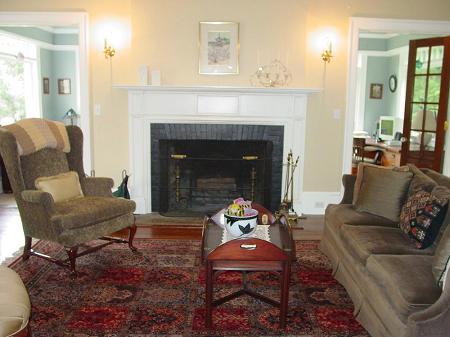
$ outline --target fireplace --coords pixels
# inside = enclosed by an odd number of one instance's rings
[[[159,196],[152,199],[152,209],[166,215],[180,216],[197,215],[219,210],[239,196],[260,203],[269,209],[276,210],[280,202],[282,174],[283,126],[215,124],[169,124],[151,123],[151,149],[152,195]]]
[[[272,171],[271,173],[273,144],[269,141],[201,140],[159,140],[160,154],[160,213],[164,215],[200,215],[216,211],[237,197],[243,197],[248,200],[252,200],[269,207],[271,203]]]
[[[339,199],[339,195],[330,196],[315,192],[311,193],[303,191],[305,152],[305,143],[308,96],[321,91],[313,88],[282,88],[179,86],[151,86],[115,85],[114,88],[128,90],[129,142],[129,170],[131,174],[129,185],[131,196],[136,203],[136,213],[140,214],[160,211],[160,188],[159,141],[168,139],[181,140],[234,140],[239,141],[258,140],[272,142],[272,179],[270,209],[276,210],[282,195],[281,188],[283,178],[282,161],[291,149],[295,155],[300,155],[299,166],[295,173],[294,209],[314,213],[313,205],[317,202],[323,203],[325,199],[334,202]]]

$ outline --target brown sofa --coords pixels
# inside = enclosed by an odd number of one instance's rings
[[[325,228],[320,247],[332,262],[334,276],[346,289],[354,304],[354,315],[373,337],[416,337],[420,336],[439,337],[450,336],[450,272],[446,278],[445,288],[441,289],[433,278],[432,267],[433,255],[439,243],[450,240],[450,211],[446,216],[438,237],[433,245],[425,249],[416,249],[400,230],[397,223],[382,217],[363,212],[356,211],[352,204],[355,176],[344,175],[343,180],[345,191],[343,199],[340,204],[328,206],[325,213]],[[440,185],[450,188],[450,178],[446,177],[428,169],[421,171]]]

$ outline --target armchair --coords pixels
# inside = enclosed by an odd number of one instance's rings
[[[132,252],[137,250],[133,245],[133,239],[136,232],[134,218],[135,202],[112,196],[113,179],[107,178],[98,178],[86,177],[83,166],[82,150],[83,136],[80,127],[67,125],[66,129],[70,148],[70,152],[65,152],[61,149],[48,147],[43,148],[28,154],[20,154],[16,138],[9,127],[0,129],[0,150],[18,207],[20,213],[25,239],[25,244],[22,256],[24,260],[28,259],[31,255],[43,258],[62,266],[69,268],[72,274],[76,276],[76,258],[95,251],[113,243],[127,243]],[[73,199],[55,202],[52,194],[35,188],[36,178],[53,176],[74,170],[78,175],[83,196]],[[32,238],[56,242],[64,247],[68,256],[65,260],[60,260],[35,251],[31,248]],[[128,240],[106,236],[125,228],[129,230]],[[95,239],[106,240],[102,243],[79,251],[80,245]]]

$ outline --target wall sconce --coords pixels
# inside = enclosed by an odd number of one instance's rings
[[[105,59],[112,58],[115,54],[116,52],[114,48],[110,45],[108,45],[107,40],[105,37],[104,42],[104,47],[103,52],[105,56]]]
[[[330,62],[333,56],[332,51],[332,44],[331,40],[327,39],[327,42],[329,43],[326,44],[327,46],[322,52],[321,56],[323,61],[327,63],[331,63]]]

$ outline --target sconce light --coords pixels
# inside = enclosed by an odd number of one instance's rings
[[[76,121],[79,116],[74,109],[71,108],[65,113],[64,118],[66,120],[70,120],[72,126],[73,124],[74,126],[74,121]]]
[[[115,55],[116,52],[114,48],[110,45],[109,46],[106,37],[104,40],[104,47],[103,52],[104,54],[106,59],[111,58]]]
[[[332,49],[332,44],[331,40],[327,39],[327,42],[329,43],[326,44],[327,46],[323,51],[321,55],[323,61],[327,63],[331,63],[330,62],[333,56]]]

